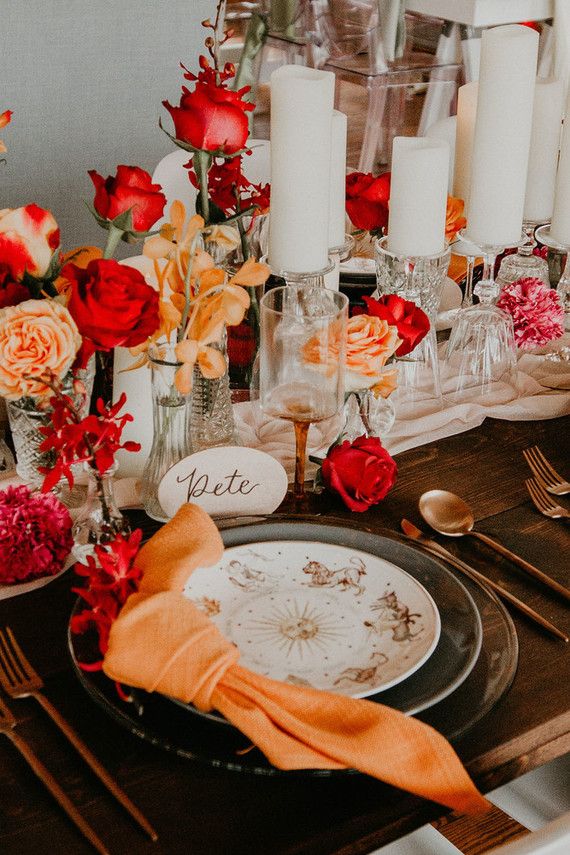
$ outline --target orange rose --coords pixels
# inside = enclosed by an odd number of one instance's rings
[[[43,397],[51,395],[51,389],[39,378],[49,375],[62,379],[69,370],[81,345],[81,339],[76,325],[67,309],[53,300],[29,300],[14,306],[10,306],[0,310],[0,395],[9,400],[16,400],[24,396]]]
[[[345,356],[346,372],[345,387],[347,392],[368,388],[378,384],[383,373],[383,369],[387,361],[395,352],[400,343],[397,328],[376,317],[365,315],[355,315],[348,320],[347,331],[346,358]]]
[[[467,225],[467,219],[463,216],[464,210],[464,200],[448,195],[447,200],[445,234],[446,240],[450,242],[454,240],[458,232]]]
[[[0,264],[6,265],[14,281],[21,281],[25,273],[37,278],[44,277],[50,266],[53,255],[60,242],[60,234],[58,225],[51,213],[34,204],[30,204],[21,208],[0,210]]]

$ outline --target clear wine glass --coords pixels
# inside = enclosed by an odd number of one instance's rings
[[[348,299],[345,295],[317,286],[286,285],[272,289],[265,294],[260,303],[260,405],[266,415],[294,422],[296,453],[294,492],[295,501],[301,501],[305,497],[304,481],[307,435],[310,424],[334,417],[344,405],[344,358],[348,312]]]

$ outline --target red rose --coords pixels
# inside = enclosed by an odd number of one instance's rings
[[[413,350],[422,340],[430,329],[429,319],[425,312],[412,301],[408,301],[395,294],[388,294],[377,299],[369,297],[364,297],[369,315],[378,317],[397,327],[398,335],[403,342],[394,354],[398,357],[404,356]]]
[[[0,309],[9,306],[14,306],[31,298],[30,290],[25,286],[20,283],[13,280],[11,276],[11,272],[7,264],[0,262]]]
[[[95,187],[94,208],[101,218],[112,221],[121,214],[131,209],[133,230],[139,232],[148,231],[163,214],[166,199],[159,184],[153,184],[150,174],[138,167],[119,165],[115,177],[110,176],[105,179],[94,170],[89,170],[89,175]]]
[[[346,441],[330,450],[322,464],[322,476],[326,487],[339,494],[348,508],[353,511],[363,512],[383,499],[395,483],[397,471],[396,463],[384,448],[378,438],[362,436],[352,442]]]
[[[117,346],[133,347],[143,342],[156,331],[159,325],[159,295],[145,280],[141,272],[112,260],[94,259],[83,270],[74,264],[67,264],[61,273],[70,283],[71,295],[68,305],[69,311],[76,323],[81,335],[90,341],[82,343],[82,361],[94,350],[108,351]]]
[[[227,327],[227,351],[229,364],[237,368],[242,368],[251,364],[256,350],[256,342],[253,328],[244,320],[241,324]]]
[[[370,231],[380,231],[388,225],[388,218],[390,190],[390,176],[389,172],[375,178],[371,173],[352,172],[346,178],[346,211],[351,221],[356,228]]]
[[[202,69],[197,78],[189,72],[184,76],[191,80],[197,80],[193,93],[183,86],[179,107],[172,106],[167,100],[162,103],[170,113],[174,122],[176,138],[196,149],[212,152],[219,151],[229,156],[245,148],[249,130],[246,112],[254,109],[254,105],[241,97],[249,90],[248,86],[237,91],[227,88],[224,82],[235,74],[232,64],[226,64],[224,71],[217,73],[202,56],[200,60]]]

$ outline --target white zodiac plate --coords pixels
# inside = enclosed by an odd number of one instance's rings
[[[422,585],[395,565],[374,555],[351,548],[319,542],[289,541],[258,542],[227,548],[221,561],[214,567],[195,569],[185,588],[185,595],[211,618],[225,636],[239,647],[242,665],[273,679],[356,697],[366,697],[397,684],[417,670],[435,650],[440,634],[440,617],[434,601]]]

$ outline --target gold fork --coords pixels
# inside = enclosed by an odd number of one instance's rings
[[[0,630],[0,683],[7,694],[14,699],[34,697],[107,789],[154,841],[158,839],[157,833],[141,812],[131,801],[85,744],[49,700],[41,691],[44,685],[42,680],[25,657],[10,628],[6,626],[4,631]]]
[[[544,515],[554,519],[570,519],[570,512],[558,504],[554,502],[550,496],[539,482],[534,479],[526,479],[525,484],[530,496],[536,508]]]
[[[537,445],[523,451],[523,455],[538,482],[543,485],[548,492],[557,495],[566,495],[570,493],[570,482],[563,479],[544,456]]]
[[[80,813],[76,807],[51,774],[34,753],[27,743],[16,731],[17,721],[10,710],[0,699],[0,733],[5,734],[23,757],[39,779],[45,786],[75,825],[101,855],[109,855],[109,851]]]

